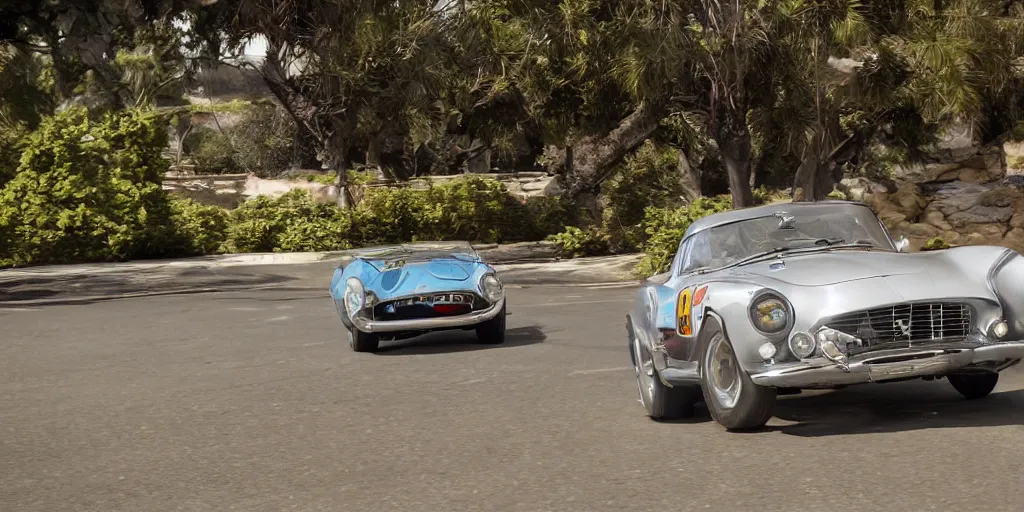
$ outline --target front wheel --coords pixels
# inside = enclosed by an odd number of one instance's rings
[[[489,320],[480,323],[476,328],[476,332],[479,342],[485,344],[501,344],[505,341],[506,327],[506,307],[504,304],[496,316]]]
[[[356,352],[376,352],[379,346],[379,336],[374,333],[365,333],[361,331],[354,326],[348,328],[348,336],[350,347]]]
[[[720,330],[715,330],[705,340],[701,361],[701,380],[704,399],[712,417],[729,431],[757,429],[763,427],[772,416],[776,399],[776,389],[755,385],[740,365],[730,342]]]
[[[999,380],[999,373],[991,372],[984,373],[974,373],[952,374],[947,376],[950,383],[956,390],[968,400],[979,399],[988,395],[993,391]]]
[[[699,399],[699,393],[695,387],[668,387],[661,380],[653,364],[653,358],[634,336],[633,347],[634,366],[641,403],[645,408],[649,417],[656,420],[690,417],[694,414],[694,405]]]

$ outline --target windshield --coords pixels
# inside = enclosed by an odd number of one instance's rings
[[[822,250],[832,247],[851,245],[894,251],[893,245],[874,214],[867,207],[851,206],[850,207],[821,209],[813,215],[788,213],[782,216],[770,216],[750,219],[714,227],[694,234],[688,241],[689,246],[683,249],[683,259],[680,269],[683,274],[701,269],[712,269],[734,264],[751,257],[770,251],[782,253],[791,250]]]

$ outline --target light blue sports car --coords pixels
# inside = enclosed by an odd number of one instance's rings
[[[480,343],[499,344],[504,342],[506,321],[505,291],[495,269],[483,261],[468,242],[419,242],[353,251],[351,259],[343,262],[335,269],[329,290],[348,335],[350,346],[356,352],[372,352],[377,350],[381,339],[401,339],[439,330],[475,330]]]

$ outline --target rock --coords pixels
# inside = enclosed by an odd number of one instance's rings
[[[1006,207],[996,207],[974,206],[967,210],[953,213],[947,216],[947,220],[953,227],[965,227],[971,224],[1007,223],[1013,214],[1012,208]]]
[[[896,166],[893,171],[894,176],[896,179],[918,184],[937,182],[945,182],[952,181],[957,179],[960,171],[963,167],[960,163],[938,163],[936,164],[911,164],[907,166]]]
[[[927,209],[941,212],[945,216],[945,221],[955,228],[962,228],[968,224],[1007,223],[1013,214],[1013,208],[1009,206],[986,206],[982,204],[982,199],[988,197],[987,201],[1003,202],[1005,192],[992,192],[989,196],[985,195],[999,187],[993,184],[983,185],[960,182],[953,182],[942,186],[934,193]]]
[[[988,190],[982,193],[978,199],[978,203],[983,206],[988,206],[1003,207],[1012,206],[1015,201],[1021,198],[1021,194],[1016,189],[1009,187],[1000,187]]]
[[[938,236],[941,230],[933,225],[921,223],[913,223],[904,229],[904,233],[908,236],[927,238]]]
[[[1007,232],[1003,240],[1003,245],[1020,252],[1024,253],[1024,228],[1019,227]]]
[[[1010,176],[1015,175],[1024,175],[1024,141],[1006,141],[1001,148],[1004,154],[1006,163],[1006,175]]]
[[[924,219],[925,222],[934,226],[944,231],[952,229],[952,226],[944,220],[945,218],[941,212],[936,210],[929,210],[925,212]]]
[[[889,209],[884,209],[878,212],[879,219],[890,229],[895,229],[901,223],[906,221],[907,216],[891,208]]]
[[[1014,229],[1020,228],[1024,227],[1024,212],[1019,213],[1015,213],[1011,218],[1009,222],[1010,227]]]
[[[842,179],[836,188],[845,194],[848,200],[854,201],[867,202],[873,196],[880,196],[891,192],[886,185],[863,177]]]
[[[548,183],[537,181],[533,182],[529,182],[521,184],[521,189],[525,192],[539,192],[544,191],[547,187]]]
[[[944,241],[952,245],[956,245],[960,244],[965,237],[958,232],[950,230],[941,232],[940,236]]]
[[[987,240],[997,240],[1002,238],[1008,232],[1008,226],[1005,224],[990,223],[988,224],[982,224],[965,226],[966,231],[971,234],[976,234],[981,236]]]
[[[890,196],[889,200],[898,206],[901,212],[908,218],[916,218],[921,213],[928,202],[921,197],[919,188],[914,183],[905,183],[899,186],[897,191]]]

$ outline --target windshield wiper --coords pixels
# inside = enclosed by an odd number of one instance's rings
[[[749,256],[738,261],[732,264],[728,265],[729,267],[742,265],[768,256],[779,253],[791,250],[793,249],[789,247],[777,247],[772,249],[768,250]]]

